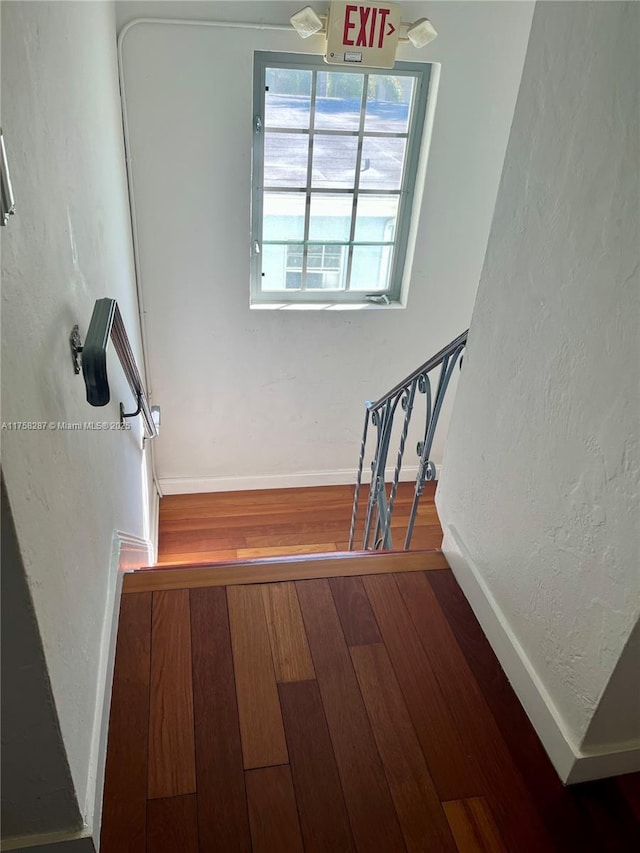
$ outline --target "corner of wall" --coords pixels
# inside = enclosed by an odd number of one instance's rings
[[[469,602],[490,644],[542,743],[563,784],[572,784],[640,770],[640,741],[636,740],[625,743],[602,744],[595,750],[584,750],[578,747],[572,739],[542,681],[518,640],[501,609],[485,583],[481,572],[466,548],[458,530],[451,524],[445,528],[442,550],[458,583]]]

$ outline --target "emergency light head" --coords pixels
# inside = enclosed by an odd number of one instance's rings
[[[407,30],[407,36],[409,40],[416,48],[420,48],[426,45],[432,41],[437,37],[437,32],[428,18],[422,18],[411,25]]]
[[[306,6],[290,17],[290,22],[293,27],[301,38],[307,38],[319,32],[323,29],[323,22],[310,5]]]

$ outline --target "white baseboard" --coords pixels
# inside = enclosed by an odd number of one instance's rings
[[[153,560],[153,553],[154,547],[152,542],[146,539],[120,531],[114,531],[112,559],[115,559],[117,570],[121,572],[150,565]]]
[[[52,833],[3,839],[1,846],[2,851],[14,851],[25,850],[31,853],[96,853],[91,834],[87,828],[77,832],[69,833]]]
[[[548,755],[563,783],[571,784],[640,770],[640,743],[610,744],[596,751],[583,752],[572,740],[555,705],[499,606],[488,588],[455,527],[450,525],[445,529],[442,550],[458,582],[470,604],[502,667],[535,729]]]
[[[103,793],[109,718],[122,584],[125,571],[152,564],[153,558],[153,547],[150,541],[119,531],[114,530],[109,575],[109,586],[104,620],[95,714],[89,779],[85,812],[85,822],[90,828],[95,849],[99,850]]]
[[[159,483],[164,494],[191,494],[262,489],[271,489],[354,484],[356,473],[354,469],[336,469],[327,471],[302,472],[290,474],[256,475],[249,476],[212,478],[160,478]],[[417,466],[408,466],[401,471],[400,481],[414,481],[417,474]],[[369,483],[370,472],[366,470],[363,474],[363,483]],[[388,469],[386,475],[388,482],[393,479],[393,469]],[[440,474],[440,466],[436,466],[436,479]]]
[[[563,780],[567,785],[636,772],[640,771],[640,745],[637,741],[624,744],[608,745],[601,751],[578,751],[574,765],[567,779]]]
[[[159,522],[160,500],[161,496],[154,487],[151,499],[151,505],[149,510],[150,518],[150,528],[149,533],[151,550],[150,557],[151,565],[157,561],[159,536]]]

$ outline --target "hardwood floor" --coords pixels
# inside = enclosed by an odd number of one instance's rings
[[[395,850],[524,853],[640,850],[640,773],[564,789],[438,548],[442,537],[430,483],[420,506],[411,553],[340,556],[347,546],[353,491],[351,486],[164,497],[161,502],[158,566],[125,576],[119,626],[106,771],[101,850],[105,853],[211,853],[234,851],[341,853],[391,853]],[[412,484],[400,484],[393,529],[395,543],[401,545],[412,499]]]
[[[171,495],[163,497],[160,502],[159,545],[158,564],[182,564],[340,551],[347,550],[353,497],[353,485],[189,495]],[[439,548],[443,538],[434,501],[435,484],[427,483],[420,503],[412,543],[412,549],[430,550]],[[394,513],[392,533],[396,547],[402,548],[413,495],[413,483],[400,483]],[[356,543],[362,541],[364,515],[361,510]],[[362,491],[363,499],[366,503],[366,490]]]
[[[122,598],[109,732],[101,853],[196,853],[316,851],[320,853],[413,851],[512,852],[634,851],[640,849],[640,774],[563,788],[449,569],[253,583],[186,588],[189,570],[183,570],[183,588],[162,588],[163,571],[146,572],[147,591],[127,591]]]

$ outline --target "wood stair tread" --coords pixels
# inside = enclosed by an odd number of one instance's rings
[[[259,583],[358,575],[430,570],[448,568],[445,557],[439,549],[404,551],[352,551],[251,558],[253,559],[168,565],[141,568],[124,574],[123,593],[128,593],[167,589],[177,589]]]

